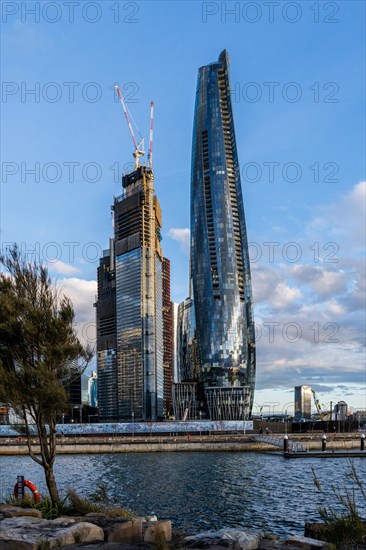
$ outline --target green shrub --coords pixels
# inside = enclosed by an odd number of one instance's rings
[[[366,519],[361,517],[356,502],[356,493],[360,494],[361,498],[366,501],[366,493],[365,488],[358,475],[353,462],[350,460],[350,472],[348,476],[354,484],[352,490],[345,488],[341,491],[332,486],[332,491],[336,502],[341,505],[342,512],[337,511],[328,503],[318,508],[318,510],[327,528],[324,532],[324,539],[328,542],[333,543],[337,549],[348,550],[351,548],[357,549],[366,544]],[[324,494],[324,491],[313,467],[312,466],[313,479],[318,491]]]
[[[82,497],[72,489],[67,489],[67,497],[70,503],[70,510],[73,515],[79,515],[83,516],[89,513],[98,513],[102,511],[102,506],[94,502],[92,502],[87,498]]]
[[[41,497],[40,502],[36,502],[32,496],[26,495],[23,499],[14,497],[13,495],[9,495],[5,500],[7,504],[27,508],[31,508],[39,510],[42,514],[42,518],[51,520],[64,515],[84,516],[89,513],[103,513],[109,517],[119,517],[128,519],[132,519],[136,517],[135,513],[116,505],[116,499],[112,499],[108,494],[107,487],[102,484],[97,487],[96,491],[87,497],[83,497],[72,489],[67,489],[65,498],[57,501],[54,504],[49,497]]]
[[[67,496],[62,500],[56,501],[54,504],[49,497],[41,497],[41,501],[36,502],[32,496],[26,495],[23,499],[17,498],[13,495],[9,495],[6,499],[6,503],[19,507],[36,509],[40,511],[43,519],[54,519],[62,515],[68,515],[70,511],[70,508],[67,502]]]

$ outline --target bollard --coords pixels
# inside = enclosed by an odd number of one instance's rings
[[[364,451],[365,449],[365,434],[362,433],[360,437],[361,447],[361,451]]]
[[[288,452],[289,450],[289,444],[288,437],[286,434],[284,437],[284,445],[283,450],[284,448],[284,453]]]
[[[322,450],[323,452],[326,451],[326,437],[325,433],[322,437]]]
[[[24,476],[20,475],[18,475],[17,478],[18,497],[20,499],[24,499]]]

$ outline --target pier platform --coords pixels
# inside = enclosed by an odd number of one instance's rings
[[[318,451],[312,450],[306,451],[294,452],[290,451],[283,453],[284,458],[290,459],[291,458],[343,458],[347,457],[349,458],[362,457],[366,458],[366,451],[364,451],[353,449],[348,450],[340,450]]]

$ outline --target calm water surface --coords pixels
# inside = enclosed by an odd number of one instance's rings
[[[249,453],[168,452],[164,453],[151,453],[59,456],[56,461],[56,474],[60,490],[71,487],[85,496],[101,483],[106,484],[111,496],[115,497],[120,505],[129,508],[142,515],[154,512],[161,518],[170,518],[176,527],[181,527],[188,531],[199,531],[229,527],[241,527],[245,529],[271,530],[280,534],[303,533],[305,519],[319,521],[318,506],[325,503],[315,488],[310,467],[314,466],[331,502],[331,486],[339,488],[352,486],[348,476],[350,469],[348,459],[308,459],[286,460],[280,455]],[[36,484],[41,493],[45,491],[43,472],[29,457],[0,457],[0,495],[3,499],[12,489],[17,474],[22,474]],[[366,459],[358,458],[353,460],[360,477],[366,478]],[[359,502],[364,515],[366,511],[365,502]]]

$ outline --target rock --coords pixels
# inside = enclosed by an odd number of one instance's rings
[[[87,514],[86,513],[85,518],[88,518],[89,520],[96,519],[102,519],[107,518],[106,514],[97,512],[91,512]]]
[[[90,522],[76,523],[73,518],[59,518],[55,520],[43,520],[38,518],[28,517],[14,517],[0,521],[0,548],[3,550],[39,550],[43,545],[47,544],[50,549],[79,543],[99,541],[104,541],[104,531]]]
[[[129,545],[125,545],[120,543],[106,542],[97,542],[99,543],[83,544],[79,544],[73,545],[66,547],[60,547],[60,549],[69,550],[132,550],[133,546]],[[139,548],[139,546],[136,547]]]
[[[224,546],[228,547],[239,548],[242,550],[257,550],[259,542],[259,535],[250,534],[238,529],[223,529],[219,531],[215,531],[205,532],[197,535],[186,537],[185,541],[194,542],[197,547],[211,547],[213,539],[216,545]]]
[[[304,536],[318,540],[325,540],[325,537],[327,533],[328,529],[325,523],[324,523],[305,522],[305,527]]]
[[[254,550],[258,549],[259,536],[246,533],[244,531],[230,530],[222,536],[222,540],[223,539],[231,540],[238,544],[233,545],[238,546],[243,550]]]
[[[258,550],[275,550],[284,548],[284,544],[282,540],[277,540],[261,539],[259,542],[258,546]],[[291,550],[290,547],[285,547],[289,550]]]
[[[137,519],[135,520],[126,520],[110,525],[107,531],[107,542],[116,542],[128,544],[139,544],[142,540],[142,520]]]
[[[151,542],[153,543],[163,541],[170,542],[172,537],[171,520],[160,520],[158,521],[152,521],[148,522],[146,527],[144,531],[143,538],[144,542]]]
[[[41,518],[42,516],[41,512],[38,510],[30,508],[17,507],[8,505],[0,505],[0,513],[2,513],[5,518],[18,517],[32,517]]]
[[[57,518],[53,520],[52,519],[52,524],[53,528],[62,527],[67,527],[71,525],[73,525],[78,522],[77,521],[75,518],[71,517],[63,517],[61,516]],[[83,520],[84,522],[86,521],[84,520]]]
[[[158,521],[158,519],[156,515],[149,515],[145,517],[145,520],[148,521],[154,521],[154,522]]]
[[[28,529],[35,528],[43,524],[47,525],[48,521],[40,518],[30,517],[32,516],[23,517],[15,516],[17,517],[7,518],[0,522],[0,533],[3,531],[23,528]]]
[[[279,535],[275,534],[271,532],[264,532],[263,536],[262,534],[262,539],[269,540],[278,540],[280,539]]]
[[[288,536],[285,541],[285,546],[292,546],[298,548],[303,548],[307,550],[313,549],[326,548],[327,546],[326,542],[311,538],[307,537],[299,536]]]

